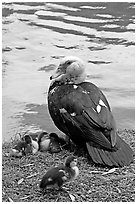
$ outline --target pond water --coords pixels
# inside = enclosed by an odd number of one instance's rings
[[[134,129],[134,123],[135,101],[134,102],[135,89],[135,3],[109,2],[104,3],[102,2],[75,2],[47,3],[33,2],[25,3],[17,2],[15,3],[3,3],[2,8],[3,21],[2,28],[3,61],[2,74],[2,96],[3,100],[2,104],[3,134],[3,141],[6,141],[13,137],[19,132],[24,132],[28,130],[35,132],[40,130],[55,131],[59,132],[50,118],[47,107],[47,93],[50,82],[49,78],[58,64],[60,59],[64,56],[71,55],[79,57],[85,61],[88,80],[97,85],[103,92],[111,105],[118,129]]]

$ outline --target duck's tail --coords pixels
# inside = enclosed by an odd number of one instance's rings
[[[102,147],[95,146],[95,144],[93,147],[93,143],[89,142],[86,143],[87,149],[90,156],[94,163],[98,164],[105,165],[112,167],[112,166],[121,167],[127,165],[129,165],[133,160],[133,153],[129,145],[117,135],[117,142],[115,146],[115,147],[112,148],[112,150],[103,149]]]

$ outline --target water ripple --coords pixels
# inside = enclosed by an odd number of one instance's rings
[[[111,105],[117,124],[117,128],[134,128],[134,117],[135,103],[134,99],[135,81],[134,77],[135,73],[135,3],[129,2],[61,2],[52,3],[40,2],[15,2],[11,3],[2,3],[2,32],[3,36],[2,43],[3,50],[2,54],[3,100],[3,138],[6,139],[11,137],[18,131],[25,128],[33,130],[46,129],[53,131],[54,127],[47,110],[47,94],[50,82],[50,77],[55,68],[57,67],[61,58],[67,55],[71,55],[79,57],[84,60],[86,64],[87,80],[97,85],[103,91]]]

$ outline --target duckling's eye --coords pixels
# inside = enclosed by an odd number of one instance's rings
[[[67,61],[66,64],[69,65],[71,64],[71,61]]]

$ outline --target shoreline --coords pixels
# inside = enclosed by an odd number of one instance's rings
[[[71,199],[67,193],[62,191],[60,193],[55,190],[51,191],[48,190],[48,193],[44,195],[41,193],[38,186],[41,178],[50,167],[56,165],[63,163],[67,156],[75,153],[64,149],[61,152],[52,154],[48,152],[43,153],[39,152],[35,155],[28,155],[22,158],[6,157],[5,154],[11,147],[14,141],[9,141],[2,144],[2,163],[3,167],[2,172],[2,201],[5,202],[9,201],[22,202],[26,202],[30,201],[35,202],[58,202],[56,201],[64,202],[71,201]],[[73,195],[76,201],[81,202],[87,201],[92,202],[99,202],[97,201],[108,202],[112,201],[119,202],[135,202],[135,161],[129,165],[121,168],[117,168],[113,173],[103,176],[98,173],[91,173],[96,171],[101,172],[107,172],[109,168],[95,165],[90,161],[87,153],[82,149],[76,148],[75,156],[78,158],[80,173],[79,177],[74,182],[64,185],[69,189],[69,193]],[[118,132],[121,138],[125,140],[130,146],[135,153],[135,130],[126,130],[126,129]]]
[[[48,132],[57,132],[57,134],[61,134],[61,133],[58,128],[54,125],[54,123],[51,118],[49,114],[47,104],[40,104],[42,105],[36,104],[27,104],[25,109],[24,113],[23,113],[17,117],[15,116],[15,122],[14,120],[15,125],[11,128],[9,129],[8,133],[6,132],[8,124],[4,124],[4,120],[3,123],[3,129],[4,133],[3,134],[2,143],[5,141],[10,141],[10,139],[14,137],[15,131],[18,132],[24,132],[28,130],[34,132],[41,130],[44,130]],[[134,109],[128,109],[113,107],[112,110],[113,115],[115,119],[118,131],[120,131],[124,129],[123,127],[127,127],[127,129],[135,130],[135,125],[134,120],[135,122],[135,113]]]

